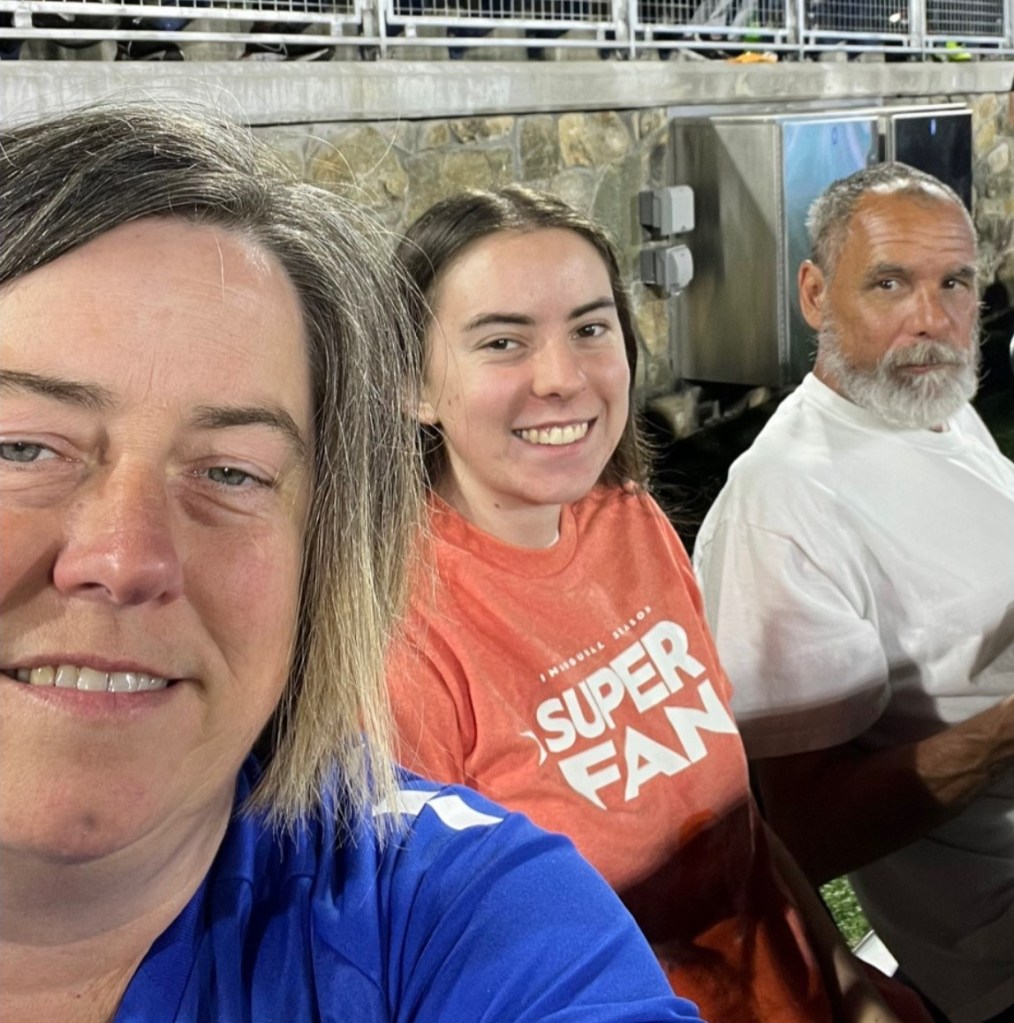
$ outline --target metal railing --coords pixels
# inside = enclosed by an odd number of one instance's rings
[[[805,58],[833,48],[851,53],[880,52],[897,57],[934,56],[965,60],[973,55],[1014,56],[1014,0],[179,0],[123,2],[100,0],[0,0],[0,51],[10,50],[17,40],[44,39],[73,48],[105,40],[163,43],[228,42],[280,47],[357,47],[363,57],[396,55],[411,46],[448,48],[453,58],[467,49],[482,51],[522,46],[535,58],[551,47],[587,49],[633,58],[655,51],[664,58],[675,52],[704,55],[747,51],[790,52]]]

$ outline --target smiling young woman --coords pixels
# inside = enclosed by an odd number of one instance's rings
[[[436,568],[417,577],[406,628],[390,657],[388,673],[404,763],[437,778],[469,785],[570,838],[620,895],[654,949],[675,991],[696,1000],[705,1018],[734,1023],[896,1020],[862,975],[789,858],[768,836],[751,796],[743,746],[729,709],[730,687],[717,658],[687,554],[646,487],[631,396],[637,348],[629,301],[613,246],[599,227],[557,198],[512,186],[495,193],[462,193],[435,205],[410,228],[398,254],[415,287],[407,293],[416,320],[413,340],[422,370],[418,419],[430,493],[427,544]],[[920,1006],[909,1003],[905,1019],[924,1020]]]
[[[525,546],[548,546],[558,534],[561,506],[582,497],[598,482],[628,422],[630,370],[607,266],[591,243],[570,230],[544,229],[532,234],[505,232],[480,239],[445,271],[433,292],[419,420],[440,430],[448,466],[435,485],[438,493],[471,520],[499,539]]]

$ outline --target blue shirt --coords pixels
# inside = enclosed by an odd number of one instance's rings
[[[699,1021],[694,1005],[674,996],[647,945],[617,898],[564,838],[543,832],[468,790],[442,787],[406,775],[398,798],[407,828],[380,849],[367,822],[359,822],[344,839],[331,818],[306,822],[291,836],[278,835],[254,818],[234,817],[208,875],[183,912],[151,947],[124,994],[115,1023],[168,1023],[172,1021],[307,1023],[314,1021],[411,1021],[415,1023],[489,1023],[549,1020],[559,1023]],[[249,760],[238,782],[237,801],[243,801],[256,778],[257,765]]]

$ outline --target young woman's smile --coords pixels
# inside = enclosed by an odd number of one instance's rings
[[[553,542],[562,504],[580,499],[595,485],[621,437],[627,420],[630,373],[606,263],[592,245],[574,231],[556,228],[522,232],[500,232],[475,242],[441,275],[434,294],[434,319],[427,333],[427,365],[419,419],[441,429],[449,465],[436,490],[476,525],[504,540],[530,547]]]

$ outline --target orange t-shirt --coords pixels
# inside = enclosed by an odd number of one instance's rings
[[[697,1001],[703,1018],[728,1023],[819,1023],[832,1019],[823,982],[800,917],[776,879],[749,785],[743,747],[729,710],[729,685],[719,665],[689,561],[672,527],[650,496],[631,490],[600,488],[562,512],[559,541],[550,549],[530,550],[504,544],[475,528],[437,498],[430,505],[435,573],[417,581],[404,637],[392,653],[389,679],[404,764],[425,775],[470,786],[546,828],[567,834],[620,895],[655,950],[677,993]]]

